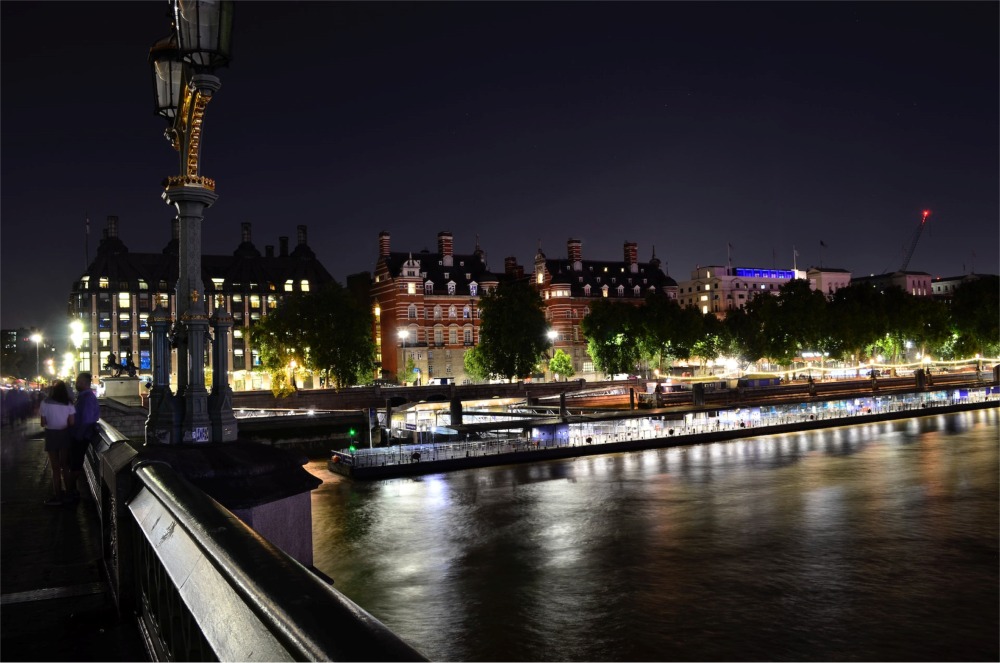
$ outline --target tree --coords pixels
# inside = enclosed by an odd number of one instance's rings
[[[993,275],[987,275],[962,283],[955,291],[950,310],[952,325],[958,337],[955,344],[957,352],[966,356],[977,354],[981,356],[997,356],[1000,352],[1000,277]]]
[[[573,367],[572,358],[565,351],[558,348],[549,362],[549,370],[556,376],[560,376],[566,379],[571,377],[576,373]]]
[[[293,360],[300,365],[303,361],[301,330],[296,323],[300,318],[305,302],[304,294],[295,294],[285,298],[278,306],[249,329],[249,340],[253,347],[257,349],[262,369],[270,375],[272,392],[279,398],[290,395],[295,389],[290,383],[289,368]]]
[[[376,350],[371,336],[372,316],[370,309],[360,303],[350,291],[334,281],[306,297],[307,310],[299,321],[302,327],[302,342],[308,350],[305,359],[305,366],[313,370],[325,373],[329,381],[339,388],[370,380],[373,374]]]
[[[338,387],[348,386],[369,378],[374,370],[375,347],[371,337],[371,311],[338,283],[332,282],[318,291],[294,294],[282,300],[277,307],[250,329],[250,340],[259,353],[262,366],[272,377],[272,390],[276,396],[283,396],[292,392],[290,369],[291,364],[325,374],[328,380]]]
[[[474,380],[485,381],[491,377],[484,365],[482,355],[478,347],[473,347],[466,351],[463,358],[464,372]]]
[[[480,299],[480,342],[478,348],[478,355],[485,373],[492,376],[500,376],[512,381],[530,375],[538,364],[549,344],[546,334],[547,327],[543,302],[540,296],[528,283],[521,281],[503,282]]]
[[[581,329],[588,340],[588,351],[598,369],[608,375],[633,372],[641,357],[640,340],[642,333],[642,312],[636,306],[600,299],[592,306],[590,312],[581,322]]]

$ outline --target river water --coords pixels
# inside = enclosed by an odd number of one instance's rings
[[[999,660],[1000,600],[998,409],[985,410],[677,448],[478,469],[367,483],[331,475],[320,461],[307,466],[325,482],[313,495],[315,565],[344,593],[433,660],[490,661]]]

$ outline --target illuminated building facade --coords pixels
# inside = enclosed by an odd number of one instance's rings
[[[498,285],[501,278],[488,269],[485,252],[477,245],[471,254],[454,254],[452,233],[445,231],[438,233],[438,252],[392,252],[390,244],[390,233],[383,231],[378,236],[379,252],[370,290],[373,315],[373,336],[377,353],[378,377],[384,380],[426,385],[433,378],[452,377],[459,385],[467,379],[464,369],[464,353],[478,342],[480,318],[478,302],[481,296]]]
[[[98,377],[111,377],[114,371],[104,367],[111,352],[123,364],[130,353],[139,376],[143,379],[152,372],[152,345],[151,312],[160,304],[168,311],[172,320],[177,320],[176,286],[178,277],[179,228],[175,218],[171,239],[161,253],[131,253],[118,235],[118,217],[109,216],[94,261],[73,285],[69,303],[69,316],[83,325],[76,361],[77,371],[88,371]],[[248,329],[274,309],[284,295],[309,291],[331,282],[333,278],[317,259],[307,243],[306,226],[298,226],[297,245],[289,252],[287,237],[280,237],[277,254],[272,246],[266,246],[264,256],[251,242],[251,224],[243,222],[240,243],[231,255],[202,255],[202,274],[209,316],[221,307],[231,312],[234,324],[228,348],[233,390],[268,389],[268,377],[257,368],[260,360],[248,337]],[[177,388],[177,352],[172,352],[171,387]],[[206,348],[206,367],[211,365],[211,352]]]
[[[604,375],[595,373],[594,363],[587,350],[587,342],[580,328],[581,321],[590,311],[591,305],[597,298],[640,305],[652,294],[677,299],[678,285],[662,268],[654,250],[649,262],[638,262],[638,245],[634,242],[625,242],[623,260],[583,260],[581,240],[568,239],[566,258],[547,258],[540,247],[535,257],[532,282],[543,298],[548,322],[556,335],[553,341],[553,352],[560,349],[571,357],[575,375],[589,380],[604,379]]]
[[[897,287],[909,294],[919,297],[933,297],[932,277],[929,273],[917,271],[897,271],[890,273],[857,277],[852,279],[852,284],[864,284],[869,285],[879,290],[885,290],[886,288]]]
[[[703,313],[712,313],[721,319],[730,311],[744,307],[752,298],[763,294],[776,295],[782,285],[796,278],[805,279],[807,275],[806,271],[793,269],[770,269],[721,266],[700,266],[692,271],[690,280],[679,283],[678,292],[678,301],[682,306],[696,307]]]

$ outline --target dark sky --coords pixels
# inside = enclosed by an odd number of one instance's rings
[[[653,247],[674,278],[683,281],[698,264],[725,264],[730,243],[734,265],[789,268],[796,248],[799,268],[821,263],[863,274],[896,270],[926,207],[934,211],[909,267],[939,276],[1000,272],[997,2],[795,3],[427,3],[237,2],[231,67],[219,71],[223,87],[206,111],[202,173],[218,182],[219,201],[206,214],[203,252],[229,255],[240,241],[240,222],[249,222],[259,250],[307,224],[310,245],[337,280],[375,266],[378,231],[390,231],[393,250],[435,250],[438,231],[452,231],[457,253],[472,252],[477,235],[494,271],[510,255],[528,267],[539,244],[549,256],[565,256],[567,238],[582,239],[584,258],[620,259],[624,241],[638,242],[640,259],[648,261]],[[0,327],[41,326],[50,334],[62,332],[69,288],[86,266],[85,217],[91,220],[91,259],[108,214],[120,217],[119,236],[132,251],[160,252],[168,240],[173,212],[160,200],[162,178],[178,172],[178,159],[162,136],[164,121],[153,115],[147,49],[168,31],[165,2],[4,2],[0,4],[2,160],[2,289]]]

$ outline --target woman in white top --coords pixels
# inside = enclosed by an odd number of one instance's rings
[[[52,471],[53,497],[43,503],[47,506],[58,506],[64,503],[63,481],[68,489],[68,461],[72,440],[71,433],[74,422],[75,408],[70,398],[68,389],[63,381],[57,380],[51,388],[49,397],[42,402],[39,409],[41,425],[44,429],[45,439],[45,449],[49,456]]]

